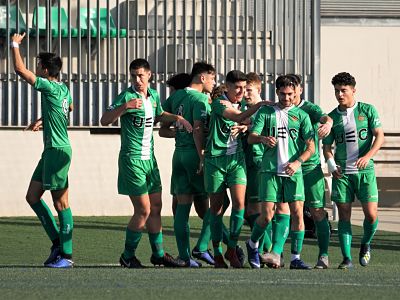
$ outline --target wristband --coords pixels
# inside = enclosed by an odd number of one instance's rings
[[[337,166],[335,161],[333,157],[330,158],[326,161],[328,168],[329,173],[332,173],[337,170]]]
[[[304,162],[299,156],[296,160],[300,162],[300,164],[303,164]]]
[[[13,41],[12,41],[10,46],[12,47],[10,48],[19,48],[19,44],[17,42]]]

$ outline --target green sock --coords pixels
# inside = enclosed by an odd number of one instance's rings
[[[255,214],[248,216],[247,220],[251,229],[253,229],[254,223],[255,223],[257,219],[260,214],[258,213],[256,214]]]
[[[273,226],[273,230],[272,241],[273,244],[272,251],[273,252],[277,254],[281,254],[283,252],[284,246],[285,243],[288,236],[290,223],[290,215],[282,214],[276,214],[275,217],[275,226]]]
[[[196,245],[199,251],[203,252],[208,250],[208,244],[211,238],[210,219],[210,210],[209,208],[203,218],[203,222],[202,227],[199,238]]]
[[[148,233],[150,243],[152,250],[152,254],[156,257],[162,257],[164,256],[163,243],[163,236],[161,231],[157,233]]]
[[[361,244],[370,244],[375,233],[377,229],[378,223],[378,219],[372,224],[368,222],[368,221],[364,219],[363,226],[364,232]]]
[[[338,235],[340,243],[340,245],[343,257],[347,257],[351,260],[352,259],[351,254],[352,232],[352,230],[351,223],[348,221],[343,221],[339,220],[338,225]]]
[[[210,213],[210,221],[211,237],[213,245],[214,255],[222,255],[222,246],[221,246],[223,226],[222,215],[216,215],[212,213]]]
[[[72,213],[70,208],[68,208],[63,210],[58,213],[60,225],[60,233],[59,231],[61,250],[62,254],[69,255],[67,256],[72,255],[72,238],[73,224],[73,220]]]
[[[265,226],[264,228],[260,226],[257,222],[255,222],[251,234],[251,238],[250,236],[251,241],[255,243],[261,239],[265,232]],[[260,247],[259,248],[260,250]]]
[[[222,242],[226,245],[228,245],[229,241],[229,231],[225,225],[226,224],[222,223],[222,231],[223,229],[222,235],[223,233]]]
[[[272,249],[272,229],[273,225],[270,221],[265,229],[265,233],[264,236],[262,240],[260,240],[259,249],[261,249],[266,252],[270,252]]]
[[[232,209],[231,213],[230,222],[230,236],[228,244],[229,249],[230,248],[235,248],[237,244],[240,234],[243,223],[244,217],[244,209],[238,210]]]
[[[185,261],[190,258],[190,236],[189,217],[191,206],[191,204],[177,204],[174,222],[174,228],[177,246],[180,258]]]
[[[330,237],[330,228],[329,223],[327,218],[322,219],[324,220],[319,221],[315,221],[316,230],[317,238],[319,249],[319,256],[328,256],[328,249]]]
[[[304,230],[300,231],[291,231],[291,253],[294,254],[300,254],[302,250],[305,232]]]
[[[31,207],[38,217],[47,234],[51,241],[58,240],[59,238],[59,230],[54,217],[49,208],[46,204],[41,198],[40,201],[32,205],[31,206]]]
[[[129,228],[126,228],[126,234],[125,247],[123,255],[126,259],[128,259],[132,258],[135,254],[135,252],[140,241],[142,236],[142,232],[131,231]]]

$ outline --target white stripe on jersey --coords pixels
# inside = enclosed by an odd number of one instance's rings
[[[143,102],[143,107],[145,111],[145,121],[143,135],[142,144],[141,159],[144,160],[148,160],[152,157],[150,157],[151,151],[151,145],[153,129],[154,120],[153,105],[151,100],[151,96],[150,96],[146,99],[142,96]]]
[[[232,135],[232,133],[231,132],[227,141],[227,146],[226,155],[231,155],[236,153],[238,145],[238,141],[237,138]],[[239,104],[236,104],[232,103],[232,106],[237,109],[238,109]],[[223,94],[224,99],[228,101],[231,101],[225,96],[227,95]],[[234,124],[237,125],[237,123]]]
[[[278,107],[278,105],[273,106],[276,115],[277,137],[278,157],[277,158],[277,176],[284,176],[289,177],[285,172],[284,168],[289,162],[289,145],[288,116],[288,112],[292,107],[282,109]]]
[[[350,174],[358,173],[358,169],[355,165],[359,155],[358,141],[356,120],[355,119],[354,110],[357,106],[357,102],[354,106],[346,110],[345,112],[341,111],[340,112],[342,115],[342,119],[344,130],[346,146],[346,158],[347,156],[346,164],[346,168],[345,173]]]

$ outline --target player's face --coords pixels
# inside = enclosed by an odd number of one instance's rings
[[[233,103],[237,103],[241,101],[244,95],[244,93],[246,85],[246,81],[239,81],[235,83],[233,83],[227,82],[227,93],[226,93],[229,100]]]
[[[39,77],[44,77],[42,78],[46,77],[46,70],[45,70],[40,62],[40,60],[38,60],[36,67],[36,75]]]
[[[215,80],[215,74],[212,74],[206,73],[201,75],[201,79],[203,84],[203,92],[207,93],[211,93],[216,83]]]
[[[246,87],[244,95],[245,101],[247,105],[253,105],[257,103],[260,97],[260,92],[261,92],[260,88],[252,84],[247,84]]]
[[[140,69],[134,69],[130,70],[132,81],[132,83],[137,91],[140,92],[147,92],[148,83],[150,79],[151,75],[151,71],[143,68],[138,68]]]
[[[291,86],[285,86],[287,87],[282,87],[276,91],[278,97],[279,103],[281,106],[282,107],[289,107],[293,104],[296,94],[295,88]]]
[[[353,106],[355,102],[354,95],[356,91],[354,87],[353,86],[345,85],[335,85],[334,87],[335,95],[340,107],[345,108],[349,108]]]

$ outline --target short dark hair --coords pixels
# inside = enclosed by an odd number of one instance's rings
[[[227,90],[227,88],[225,84],[220,84],[222,85],[216,86],[214,87],[212,91],[210,96],[212,100],[216,99],[222,96]]]
[[[197,62],[193,65],[192,70],[190,75],[192,79],[199,75],[204,73],[211,74],[215,74],[216,72],[215,68],[210,64],[206,63],[208,62],[201,61],[199,62]]]
[[[356,81],[354,77],[350,74],[346,72],[342,72],[337,74],[332,78],[332,82],[331,80],[332,85],[347,85],[355,87],[356,85]]]
[[[180,73],[173,76],[169,79],[167,80],[166,84],[171,87],[172,87],[176,90],[183,89],[189,86],[189,85],[191,81],[191,77],[189,74],[185,73]]]
[[[140,58],[133,60],[130,64],[129,68],[130,72],[132,70],[136,70],[142,68],[148,71],[150,71],[150,65],[147,60],[146,60],[142,58]]]
[[[298,86],[297,80],[291,76],[287,75],[282,75],[277,78],[275,83],[276,87],[276,89],[279,89],[283,87],[291,87],[296,88],[294,87]]]
[[[233,70],[229,72],[228,72],[226,76],[226,82],[235,83],[241,81],[247,81],[247,75],[242,72],[238,70]]]
[[[302,77],[301,75],[292,73],[293,74],[289,74],[285,75],[287,76],[293,79],[293,80],[296,84],[297,85],[301,85],[302,83]]]
[[[40,52],[37,57],[43,69],[47,69],[48,71],[48,75],[51,77],[58,77],[62,67],[62,61],[60,57],[54,53],[44,52]]]

